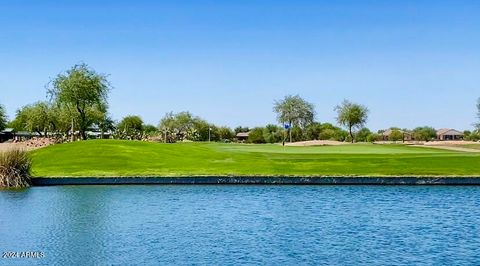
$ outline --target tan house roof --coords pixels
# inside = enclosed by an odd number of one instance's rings
[[[438,136],[445,135],[454,135],[461,136],[465,135],[461,132],[454,129],[442,128],[444,129],[441,129],[437,130],[437,134]]]
[[[411,134],[410,132],[406,132],[402,130],[398,129],[389,129],[385,130],[382,134],[384,136],[390,136],[393,130],[396,130],[403,134],[403,133],[407,134]]]
[[[236,137],[248,137],[250,132],[240,132],[238,133],[237,133]]]

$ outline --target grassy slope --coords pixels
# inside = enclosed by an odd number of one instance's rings
[[[362,144],[339,146],[309,147],[284,147],[277,145],[256,145],[205,143],[190,143],[168,144],[111,140],[95,140],[50,146],[32,152],[33,164],[33,175],[38,176],[153,176],[222,175],[371,175],[379,176],[392,175],[480,175],[480,154],[455,152],[418,147],[411,147],[399,145],[382,145]]]

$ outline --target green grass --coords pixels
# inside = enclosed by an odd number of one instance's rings
[[[202,143],[187,143],[167,144],[131,141],[107,140],[94,140],[49,146],[32,152],[32,172],[34,176],[48,176],[52,177],[69,176],[186,176],[209,175],[259,175],[312,176],[474,176],[480,176],[480,154],[450,151],[437,149],[399,145],[386,145],[358,144],[339,146],[295,147],[283,147],[279,145],[261,145]]]

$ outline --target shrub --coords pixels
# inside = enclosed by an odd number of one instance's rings
[[[389,140],[392,141],[402,141],[404,139],[404,135],[403,134],[400,130],[394,129],[393,129],[390,134]]]
[[[12,150],[0,153],[0,187],[5,188],[21,188],[30,186],[31,184],[30,170],[31,166],[31,160],[26,151],[18,150]]]
[[[247,141],[249,143],[257,143],[255,144],[265,143],[265,140],[263,136],[263,132],[264,128],[260,127],[255,127],[257,128],[253,128],[250,132]]]
[[[222,141],[231,141],[235,138],[235,134],[230,128],[226,127],[218,127],[217,130],[216,135],[218,135],[219,139]]]
[[[425,126],[426,127],[418,127],[413,130],[413,132],[415,140],[420,141],[429,141],[435,139],[436,135],[436,131],[434,128]]]
[[[322,140],[330,140],[335,138],[336,131],[333,129],[328,128],[323,130],[322,130],[320,134],[319,135],[319,139]]]
[[[322,130],[322,126],[320,123],[316,122],[313,123],[306,127],[305,131],[306,139],[309,140],[315,140],[319,139]]]
[[[358,142],[365,142],[369,141],[367,139],[370,134],[372,134],[372,132],[367,128],[361,128],[355,135],[355,141]]]
[[[347,131],[340,129],[339,129],[335,131],[334,141],[335,140],[344,142],[345,141],[351,142],[351,139]]]
[[[465,140],[474,141],[479,141],[480,139],[480,131],[475,131],[473,132],[467,136],[465,136]]]
[[[283,139],[283,129],[275,125],[269,124],[263,130],[263,135],[265,142],[270,143],[274,143],[281,142]]]
[[[143,126],[143,121],[139,116],[131,115],[123,118],[117,126],[117,129],[118,137],[122,139],[137,140],[138,140],[142,139],[143,135],[143,130],[144,130]]]
[[[376,141],[378,141],[382,138],[381,137],[380,135],[375,133],[372,133],[368,135],[367,138],[367,142],[371,142],[372,143]]]
[[[304,136],[303,130],[299,127],[292,127],[291,130],[292,140],[293,142],[304,141],[306,140]]]

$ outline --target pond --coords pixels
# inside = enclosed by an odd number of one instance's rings
[[[0,258],[0,265],[112,265],[214,264],[218,265],[245,264],[297,264],[364,265],[407,264],[446,265],[477,264],[480,260],[480,187],[423,186],[230,186],[77,186],[35,187],[21,191],[0,191],[0,252],[20,252],[16,258]],[[21,252],[42,253],[40,258],[23,258]]]

